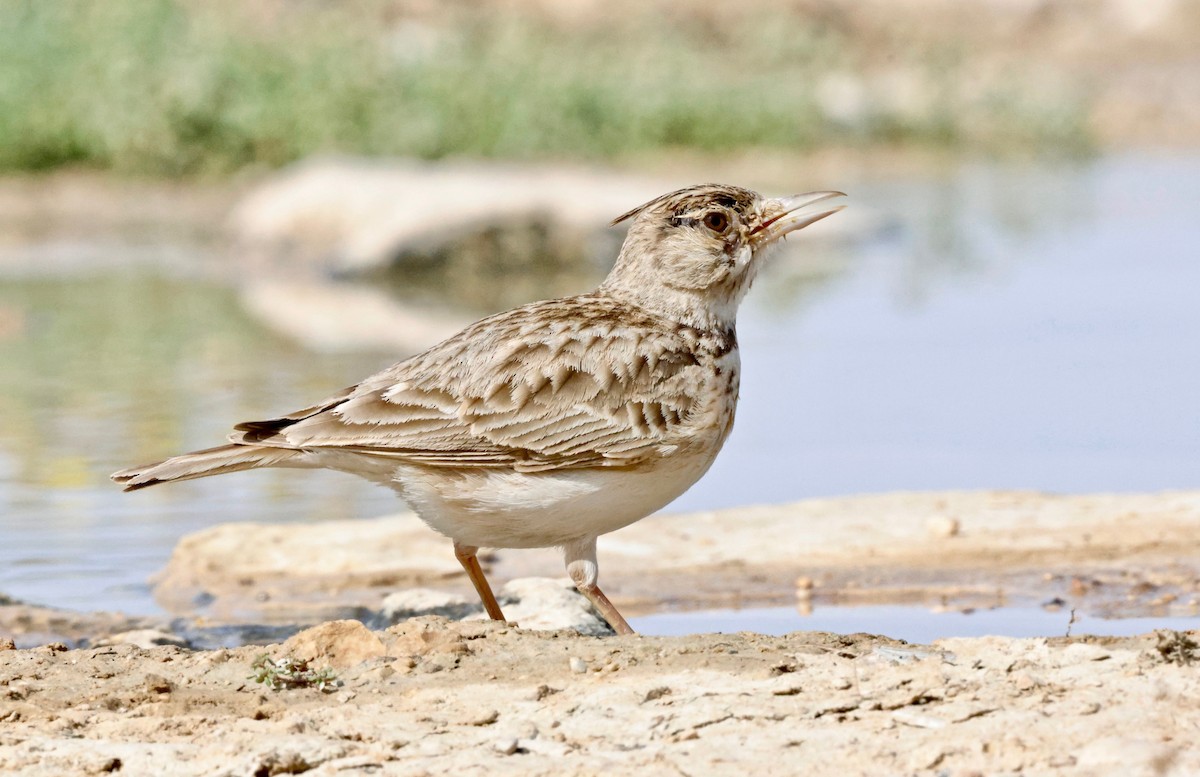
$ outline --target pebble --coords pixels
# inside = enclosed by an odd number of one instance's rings
[[[518,749],[518,740],[515,738],[503,738],[494,742],[493,747],[496,751],[504,755],[513,755]]]
[[[926,529],[930,536],[937,537],[947,538],[957,536],[960,531],[960,523],[958,519],[947,516],[934,516],[926,521]]]
[[[572,672],[579,674],[583,674],[587,672],[588,668],[587,662],[578,657],[571,657],[569,661],[569,665]]]
[[[114,634],[96,641],[95,646],[106,646],[123,644],[134,645],[144,649],[149,649],[162,646],[188,647],[187,640],[177,635],[157,629],[137,629]]]
[[[468,725],[479,727],[490,725],[496,722],[500,716],[499,711],[495,710],[490,710],[475,716],[471,719],[467,721]]]
[[[1111,652],[1098,645],[1085,643],[1074,643],[1065,648],[1062,655],[1062,661],[1064,665],[1079,662],[1102,661],[1112,658]]]
[[[947,721],[939,717],[906,709],[898,709],[892,713],[893,719],[906,725],[918,728],[933,729],[939,729],[947,726]]]

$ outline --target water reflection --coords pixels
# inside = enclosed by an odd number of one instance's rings
[[[753,291],[741,321],[745,374],[738,426],[710,474],[674,506],[678,510],[791,500],[816,495],[927,488],[1032,488],[1071,491],[1195,488],[1200,449],[1200,364],[1190,340],[1198,329],[1200,157],[1179,159],[1123,158],[1078,166],[967,166],[919,180],[860,183],[852,201],[884,224],[854,244],[795,240]],[[225,520],[290,521],[378,515],[398,508],[391,493],[338,474],[265,471],[122,495],[105,478],[114,468],[220,442],[232,423],[301,407],[395,360],[397,353],[320,353],[272,332],[247,315],[231,287],[131,270],[88,277],[0,278],[0,591],[22,599],[69,606],[154,611],[144,584],[182,533]],[[380,280],[402,301],[452,292],[472,316],[592,286],[614,253],[619,233],[563,237],[537,225],[527,230],[479,235],[451,248],[396,259],[409,272]]]
[[[15,311],[22,325],[0,341],[0,467],[0,512],[4,517],[0,547],[0,591],[28,600],[92,608],[123,608],[135,612],[152,611],[144,580],[163,563],[179,534],[224,520],[298,520],[381,513],[395,504],[345,479],[325,476],[290,480],[273,471],[253,480],[196,487],[193,483],[139,500],[121,494],[106,477],[118,465],[219,442],[232,422],[304,404],[352,375],[364,375],[391,361],[389,355],[314,355],[263,330],[242,312],[233,289],[198,282],[119,274],[115,276],[66,280],[40,279],[0,282],[0,309]]]
[[[391,266],[358,278],[383,284],[398,299],[412,303],[426,302],[431,295],[481,314],[501,311],[535,300],[564,296],[594,287],[606,274],[620,247],[624,229],[587,231],[558,227],[537,219],[501,227],[489,226],[475,233],[423,249],[411,248],[395,257]]]

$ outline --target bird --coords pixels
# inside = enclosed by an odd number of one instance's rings
[[[505,619],[477,558],[479,548],[560,547],[568,576],[619,636],[635,632],[598,585],[597,538],[655,513],[686,491],[708,470],[732,430],[739,391],[740,360],[735,314],[773,246],[790,234],[844,209],[827,202],[846,195],[831,190],[773,198],[736,185],[702,184],[669,191],[617,217],[612,225],[630,224],[612,271],[593,292],[524,305],[480,320],[447,339],[312,406],[273,418],[236,424],[226,444],[119,471],[110,476],[128,492],[163,483],[266,467],[325,468],[347,472],[392,488],[424,522],[447,538],[491,619]]]

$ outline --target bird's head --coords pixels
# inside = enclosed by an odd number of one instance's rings
[[[614,225],[631,219],[628,235],[613,269],[601,288],[608,292],[685,323],[706,328],[732,326],[739,303],[754,280],[766,250],[786,235],[840,211],[844,206],[813,208],[833,198],[843,196],[840,192],[816,192],[772,199],[750,190],[728,185],[706,184],[681,189],[656,198],[616,218]]]

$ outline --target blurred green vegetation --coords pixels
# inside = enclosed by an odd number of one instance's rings
[[[835,29],[800,15],[747,11],[717,20],[657,11],[615,14],[604,23],[571,25],[487,5],[450,15],[444,24],[407,20],[382,2],[285,3],[269,15],[245,12],[258,4],[189,3],[184,0],[0,0],[0,170],[39,170],[74,164],[129,173],[173,176],[222,175],[249,166],[278,166],[319,151],[435,158],[453,155],[517,158],[566,156],[600,158],[667,148],[725,151],[748,146],[811,149],[820,145],[910,144],[958,147],[1078,149],[1087,145],[1083,99],[1034,93],[1004,78],[965,87],[961,72],[964,52],[943,48],[914,52],[888,66],[907,74],[904,83],[874,85],[860,77],[872,52]]]

